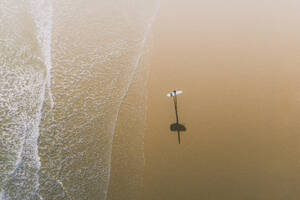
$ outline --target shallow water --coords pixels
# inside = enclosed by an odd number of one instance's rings
[[[130,126],[130,130],[140,139],[145,133],[145,86],[147,74],[147,64],[144,58],[147,52],[151,26],[158,8],[158,1],[85,1],[81,0],[71,1],[48,0],[40,1],[31,0],[23,1],[15,0],[11,1],[1,1],[0,6],[0,76],[0,142],[0,194],[2,200],[20,199],[106,199],[110,182],[111,160],[118,162],[118,157],[111,157],[114,134],[124,130],[124,134],[128,134],[128,123],[132,123],[135,127]],[[136,170],[143,168],[142,139],[131,141],[129,136],[123,143],[114,147],[114,152],[126,150],[126,142],[132,142],[137,148],[129,155],[139,155],[139,159],[130,165]],[[132,181],[132,190],[139,190],[140,178],[127,176],[125,181]],[[122,116],[124,112],[132,116],[131,121]],[[113,165],[113,169],[124,168],[121,164]],[[137,98],[133,97],[137,93],[141,94]],[[129,163],[130,156],[124,159]],[[125,125],[119,120],[126,121]],[[111,190],[114,191],[112,182]]]

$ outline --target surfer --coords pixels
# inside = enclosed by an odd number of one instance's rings
[[[171,98],[172,96],[173,100],[175,109],[176,119],[176,123],[171,124],[170,128],[172,132],[173,131],[177,131],[178,135],[178,142],[180,145],[181,140],[180,139],[180,131],[185,131],[186,129],[184,125],[180,124],[179,123],[178,113],[177,102],[177,95],[184,93],[182,91],[178,91],[174,90],[174,91],[166,95]]]

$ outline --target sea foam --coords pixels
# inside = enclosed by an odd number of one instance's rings
[[[36,8],[38,2],[30,1],[4,1],[1,5],[3,12],[1,16],[2,27],[0,35],[2,44],[0,53],[1,66],[0,70],[1,76],[0,80],[1,84],[0,92],[1,106],[2,113],[0,115],[1,147],[1,156],[5,162],[1,164],[1,181],[2,199],[8,200],[11,199],[40,199],[38,194],[39,186],[39,178],[40,160],[38,154],[38,146],[39,128],[45,96],[45,90],[49,73],[49,65],[51,59],[49,56],[49,44],[51,39],[44,34],[45,29],[49,29],[45,22],[39,24],[38,20],[46,18],[39,16],[41,12],[48,16],[49,14],[44,8],[48,9],[50,6],[41,6]]]
[[[62,0],[2,0],[0,4],[0,130],[0,189],[1,199],[9,200],[44,199],[106,199],[109,185],[113,137],[121,105],[125,98],[136,74],[156,11],[154,1],[144,0],[124,1]]]

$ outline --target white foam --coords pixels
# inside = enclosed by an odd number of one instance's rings
[[[75,199],[81,199],[90,198],[86,191],[91,191],[103,199],[103,193],[107,193],[110,167],[107,163],[111,152],[110,145],[118,118],[120,108],[136,75],[137,70],[141,61],[154,18],[141,16],[145,13],[137,8],[129,8],[125,5],[128,1],[87,1],[82,0],[54,1],[55,15],[50,0],[26,0],[18,4],[19,0],[12,0],[15,7],[26,10],[32,14],[26,17],[29,26],[34,26],[31,30],[21,31],[26,28],[21,18],[12,17],[0,24],[0,28],[10,26],[7,22],[10,21],[12,27],[16,29],[17,34],[4,38],[0,38],[0,50],[5,48],[10,49],[12,53],[6,55],[5,61],[0,70],[0,107],[7,108],[9,114],[4,114],[5,117],[13,120],[12,125],[4,136],[7,140],[14,135],[11,152],[16,154],[12,161],[13,168],[9,173],[9,186],[5,187],[6,192],[2,192],[2,199],[17,199],[24,194],[28,194],[25,198],[30,199],[38,190],[46,193],[44,198],[48,199],[47,186],[42,181],[41,172],[45,173],[45,179],[53,179],[51,185],[59,187],[62,195],[66,194]],[[127,26],[121,12],[128,14],[128,22],[133,23]],[[9,8],[10,16],[16,16],[20,13]],[[88,181],[83,183],[78,177],[84,177]],[[53,33],[53,41],[51,45],[53,24],[56,28]],[[147,7],[138,1],[134,2],[139,6]],[[18,65],[10,64],[15,58]],[[54,68],[51,61],[53,55]],[[36,34],[36,39],[30,37]],[[91,159],[85,163],[85,158]],[[93,127],[100,127],[96,131]],[[21,114],[17,113],[23,108]],[[3,86],[9,85],[8,89]],[[56,80],[51,83],[51,79]],[[0,109],[0,119],[2,110]],[[51,86],[53,93],[52,99]]]
[[[46,67],[47,71],[46,76],[46,87],[48,92],[50,103],[51,108],[53,108],[54,102],[53,104],[53,99],[51,91],[51,70],[52,66],[51,55],[51,43],[52,39],[53,13],[52,1],[50,0],[32,0],[31,3],[32,14],[34,17],[35,22],[37,29],[37,39],[40,44],[42,51],[42,52],[44,59],[44,63]],[[46,93],[46,88],[45,91]]]
[[[13,1],[9,4],[5,5],[7,9],[6,17],[15,21],[17,23],[5,24],[7,31],[6,35],[10,38],[0,39],[5,42],[6,53],[1,59],[4,63],[0,72],[3,76],[0,82],[3,82],[0,95],[0,99],[7,103],[3,120],[9,120],[13,122],[4,124],[5,131],[2,135],[7,143],[16,143],[10,153],[17,156],[4,155],[11,159],[6,161],[12,163],[8,166],[12,169],[4,174],[5,188],[1,193],[1,199],[9,200],[12,199],[27,199],[40,198],[38,194],[39,181],[38,180],[38,172],[40,168],[40,159],[38,155],[38,148],[39,126],[41,121],[42,109],[45,100],[46,92],[46,87],[50,87],[51,49],[51,13],[52,13],[50,1],[39,1],[33,0],[28,2],[23,2],[19,6],[18,2]],[[27,39],[23,33],[22,28],[32,35],[36,34],[38,46],[41,50],[42,55],[40,56],[35,43]],[[25,16],[24,21],[29,22],[30,26],[20,25],[23,21],[20,17],[16,17],[18,13]],[[34,28],[30,23],[30,18],[27,17],[30,13],[34,21]],[[11,28],[12,30],[13,34],[9,33]],[[13,11],[15,8],[18,12]],[[19,43],[15,42],[19,40]],[[0,105],[2,107],[6,105]]]

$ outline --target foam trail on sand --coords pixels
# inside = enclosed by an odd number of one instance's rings
[[[55,104],[52,110],[42,123],[42,133],[39,140],[39,153],[42,165],[41,170],[44,177],[49,177],[54,185],[64,191],[65,195],[74,200],[97,199],[105,199],[107,195],[112,141],[116,117],[121,102],[137,67],[141,47],[145,42],[145,31],[153,12],[153,1],[146,0],[126,1],[122,0],[110,1],[76,0],[53,0],[53,24],[52,49],[52,93]],[[46,185],[42,192],[44,197],[53,198],[52,192],[47,192]]]
[[[45,95],[44,94],[45,99],[48,95],[49,99],[50,107],[53,108],[54,104],[52,95],[51,90],[51,69],[52,65],[51,56],[51,51],[52,31],[52,27],[53,23],[52,20],[53,16],[53,12],[52,1],[50,0],[31,0],[31,12],[34,17],[34,19],[37,29],[37,39],[41,47],[44,63],[46,67],[47,71],[46,76],[46,84],[44,89]]]
[[[157,15],[160,7],[160,1],[157,1],[157,5],[155,6],[155,10],[153,15],[150,19],[149,22],[146,27],[144,36],[142,41],[141,42],[136,60],[133,71],[132,72],[130,75],[130,80],[126,86],[125,89],[125,91],[118,106],[118,111],[114,122],[113,135],[114,136],[116,129],[117,124],[120,111],[122,103],[123,103],[128,93],[130,87],[135,79],[136,73],[137,73],[137,69],[143,56],[144,51],[142,50],[145,48],[147,40],[151,31],[152,26]],[[111,165],[111,156],[113,155],[110,155],[110,160],[109,173],[110,175]],[[106,200],[107,198],[107,193],[105,198]],[[110,176],[108,180],[110,181]],[[111,146],[113,143],[112,141]]]

